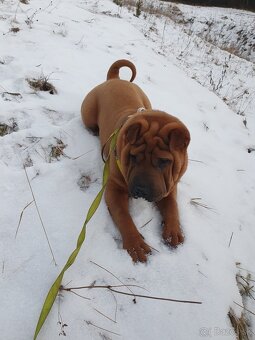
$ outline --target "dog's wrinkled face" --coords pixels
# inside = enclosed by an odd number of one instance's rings
[[[168,194],[186,170],[187,164],[187,147],[190,140],[190,136],[186,127],[179,120],[160,119],[156,116],[147,117],[144,115],[139,115],[123,126],[123,130],[119,136],[117,144],[117,150],[121,163],[122,173],[128,186],[129,195],[135,198],[141,197],[151,202],[155,202],[159,201]]]

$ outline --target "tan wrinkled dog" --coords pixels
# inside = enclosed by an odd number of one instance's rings
[[[81,109],[82,118],[85,126],[95,133],[99,133],[101,144],[104,149],[104,154],[108,156],[109,148],[109,137],[116,129],[120,128],[117,139],[115,152],[110,154],[110,172],[105,194],[105,199],[111,215],[121,234],[123,242],[123,248],[127,250],[135,262],[139,261],[145,262],[151,250],[137,229],[129,213],[128,204],[129,196],[136,198],[141,197],[151,202],[155,202],[159,209],[163,219],[163,240],[171,246],[176,246],[184,241],[180,226],[176,198],[177,184],[187,167],[187,149],[190,139],[189,131],[182,122],[175,117],[164,112],[152,109],[149,99],[137,85],[132,83],[136,75],[136,68],[129,60],[118,60],[110,68],[107,75],[107,80],[93,89],[84,99]],[[119,79],[119,69],[126,66],[132,70],[131,82]]]

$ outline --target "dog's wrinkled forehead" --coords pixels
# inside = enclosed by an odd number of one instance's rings
[[[157,146],[163,150],[168,150],[168,144],[166,139],[165,141],[160,130],[164,129],[160,125],[158,121],[148,121],[144,119],[138,122],[133,124],[129,127],[128,126],[126,137],[131,146],[136,147],[143,146],[143,152],[146,148],[146,151],[150,152]]]

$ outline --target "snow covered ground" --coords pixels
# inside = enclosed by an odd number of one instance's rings
[[[0,253],[0,284],[1,302],[0,306],[1,340],[31,340],[46,293],[74,248],[88,208],[96,194],[100,190],[102,166],[98,139],[85,130],[80,119],[80,105],[85,94],[94,86],[105,80],[107,70],[114,60],[125,58],[134,62],[138,72],[135,82],[147,93],[154,107],[178,116],[190,129],[192,139],[189,149],[189,167],[179,186],[178,198],[182,225],[185,235],[185,243],[175,251],[162,244],[159,214],[154,206],[142,200],[131,201],[132,216],[147,242],[157,250],[150,256],[147,264],[133,264],[121,244],[120,238],[103,201],[88,227],[86,241],[75,263],[65,275],[63,285],[69,287],[96,285],[134,284],[147,289],[133,287],[131,292],[171,298],[202,301],[201,305],[182,304],[137,298],[135,304],[132,297],[112,293],[104,289],[85,289],[77,293],[90,299],[86,300],[64,291],[56,302],[38,338],[42,340],[53,340],[65,335],[67,339],[131,339],[194,340],[206,337],[218,339],[236,339],[228,315],[231,307],[239,317],[243,311],[250,325],[249,332],[250,339],[254,338],[255,328],[254,315],[242,309],[238,304],[255,313],[255,300],[247,295],[241,295],[235,275],[254,280],[255,236],[254,222],[255,208],[255,145],[254,134],[255,126],[254,105],[251,100],[242,114],[237,115],[238,108],[232,110],[218,96],[201,85],[191,76],[207,87],[210,81],[208,72],[216,70],[208,60],[229,58],[228,52],[214,48],[209,55],[203,49],[206,44],[194,37],[188,45],[188,35],[175,22],[167,21],[163,35],[164,21],[152,16],[136,18],[125,8],[121,9],[110,0],[60,0],[45,2],[34,0],[27,4],[12,0],[3,0],[0,4],[0,133]],[[254,86],[254,67],[252,63],[231,55],[231,59],[235,64],[236,77],[226,76],[220,90],[230,92],[237,87],[242,90],[247,87],[252,94]],[[45,76],[56,88],[57,94],[33,91],[26,80]],[[28,182],[30,182],[57,265],[55,265],[34,202],[22,211],[33,199]],[[127,79],[130,73],[123,71],[122,76]],[[218,84],[221,75],[213,80]],[[192,43],[192,54],[187,52]],[[202,50],[206,59],[202,62]],[[125,286],[122,291],[129,292]]]

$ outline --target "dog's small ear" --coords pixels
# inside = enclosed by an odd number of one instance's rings
[[[187,148],[190,142],[190,134],[186,127],[182,127],[180,128],[174,129],[170,132],[169,137],[169,144],[170,150],[183,150]]]
[[[137,123],[128,127],[126,134],[126,139],[131,145],[135,143],[139,136],[141,127],[141,124]]]

